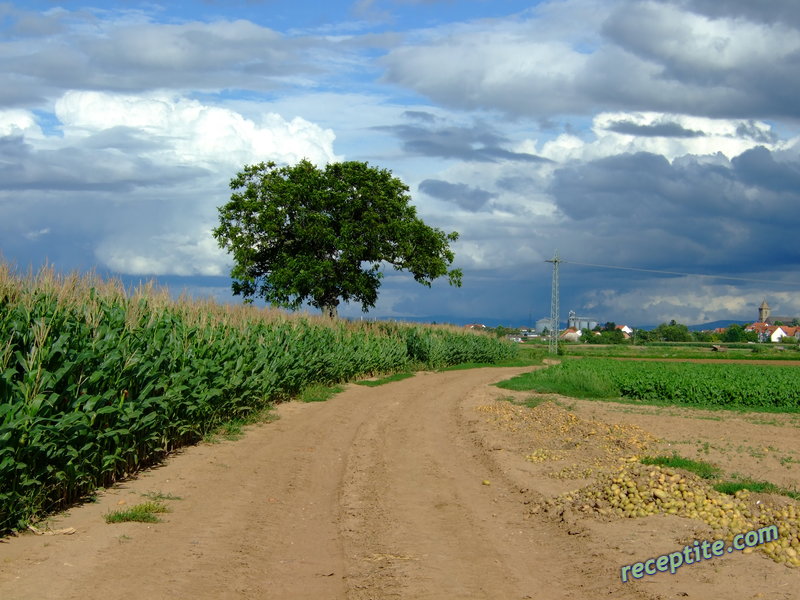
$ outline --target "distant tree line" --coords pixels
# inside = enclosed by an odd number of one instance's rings
[[[602,325],[598,325],[591,330],[584,329],[580,338],[580,343],[595,344],[616,344],[629,343],[644,344],[654,342],[693,342],[716,343],[736,343],[759,342],[758,335],[755,331],[746,331],[744,326],[737,324],[732,324],[722,332],[700,331],[691,331],[687,325],[672,320],[668,323],[663,323],[651,330],[640,329],[634,328],[632,334],[627,338],[614,322],[608,322]],[[487,331],[495,333],[498,337],[521,334],[519,329],[502,326],[487,329]],[[783,343],[795,343],[795,338],[784,338]],[[540,336],[546,337],[549,333],[546,329]]]

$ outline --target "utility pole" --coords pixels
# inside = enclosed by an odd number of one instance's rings
[[[549,342],[548,350],[550,354],[557,354],[558,349],[559,317],[559,265],[561,261],[558,254],[558,250],[556,250],[553,258],[545,261],[553,264],[550,323]]]

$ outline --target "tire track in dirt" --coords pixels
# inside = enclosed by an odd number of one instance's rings
[[[485,385],[531,369],[505,368],[418,374],[415,378],[376,388],[353,386],[324,404],[289,403],[279,407],[280,421],[251,428],[241,441],[190,447],[161,466],[102,494],[98,502],[75,508],[53,526],[76,528],[72,536],[19,536],[0,544],[0,597],[7,600],[123,598],[174,599],[341,599],[438,598],[483,599],[608,597],[647,598],[629,587],[614,584],[609,576],[617,567],[586,556],[583,541],[544,519],[529,518],[519,486],[485,448],[470,412],[476,401],[497,395]],[[110,510],[140,502],[147,491],[160,491],[182,497],[169,502],[172,510],[161,524],[105,524],[101,516]]]

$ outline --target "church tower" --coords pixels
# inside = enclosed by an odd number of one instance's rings
[[[758,321],[763,323],[767,321],[767,320],[770,315],[770,308],[765,298],[759,307],[759,316]]]

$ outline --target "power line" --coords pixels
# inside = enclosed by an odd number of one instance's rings
[[[686,276],[725,279],[749,282],[764,283],[787,285],[796,285],[800,286],[800,282],[771,280],[730,276],[681,272],[620,266],[595,264],[560,259],[559,262],[569,264],[592,267],[634,271],[664,274]],[[544,262],[553,262],[551,259]]]

